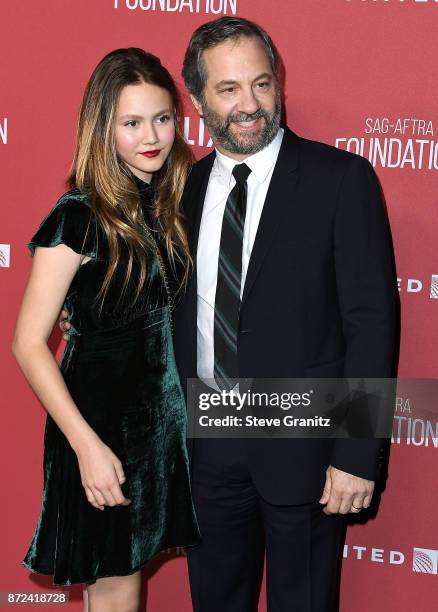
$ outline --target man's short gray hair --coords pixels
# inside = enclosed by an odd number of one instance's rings
[[[257,24],[244,18],[231,17],[225,16],[201,25],[193,34],[185,54],[182,73],[185,84],[189,92],[198,100],[202,99],[207,77],[203,53],[207,49],[229,40],[236,41],[243,37],[256,38],[260,41],[265,49],[270,62],[272,71],[276,79],[280,81],[280,68],[281,62],[279,54],[267,32]]]

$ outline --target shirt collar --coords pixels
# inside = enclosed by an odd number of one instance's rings
[[[216,156],[212,170],[212,174],[223,180],[230,189],[233,180],[232,171],[236,163],[244,163],[250,168],[252,173],[259,183],[263,183],[267,178],[276,162],[281,145],[284,132],[284,128],[280,128],[271,143],[263,149],[239,162],[223,154],[216,149]]]

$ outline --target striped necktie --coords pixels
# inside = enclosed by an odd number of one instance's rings
[[[219,388],[229,390],[234,387],[233,379],[238,377],[237,340],[239,320],[241,282],[242,272],[242,258],[243,236],[246,211],[247,189],[247,179],[251,171],[247,165],[243,163],[234,166],[232,173],[236,182],[227,199],[222,224],[219,254],[214,320],[214,376]]]

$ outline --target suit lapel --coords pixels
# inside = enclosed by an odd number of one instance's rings
[[[185,210],[188,224],[188,238],[190,251],[192,255],[194,264],[190,280],[185,295],[185,301],[187,316],[187,326],[191,330],[190,341],[193,341],[193,351],[191,355],[191,368],[192,376],[196,376],[197,301],[197,249],[200,225],[205,198],[210,174],[216,154],[213,152],[198,162],[194,167],[188,181],[185,192],[184,197],[186,204]]]
[[[193,207],[193,211],[191,217],[189,236],[190,247],[192,255],[196,261],[196,256],[200,226],[206,193],[210,175],[213,165],[215,157],[215,152],[213,152],[201,160],[196,167],[196,174],[193,178],[192,186],[188,196]]]
[[[285,130],[282,143],[264,204],[249,263],[242,299],[242,305],[247,298],[270,246],[273,241],[283,213],[292,199],[298,178],[298,137],[285,126]],[[191,252],[195,261],[195,268],[193,272],[192,281],[196,293],[196,257],[200,226],[208,182],[216,154],[213,152],[197,163],[189,180],[190,185],[186,194],[190,210],[189,215],[189,239]]]
[[[298,178],[298,137],[289,129],[285,128],[284,136],[270,183],[260,219],[251,255],[242,298],[242,305],[247,299],[268,250],[274,239],[275,233],[280,223],[282,215],[292,198]]]

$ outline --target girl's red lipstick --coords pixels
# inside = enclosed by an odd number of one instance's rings
[[[150,158],[156,157],[160,152],[160,150],[151,150],[153,151],[148,151],[141,153],[144,156]]]

